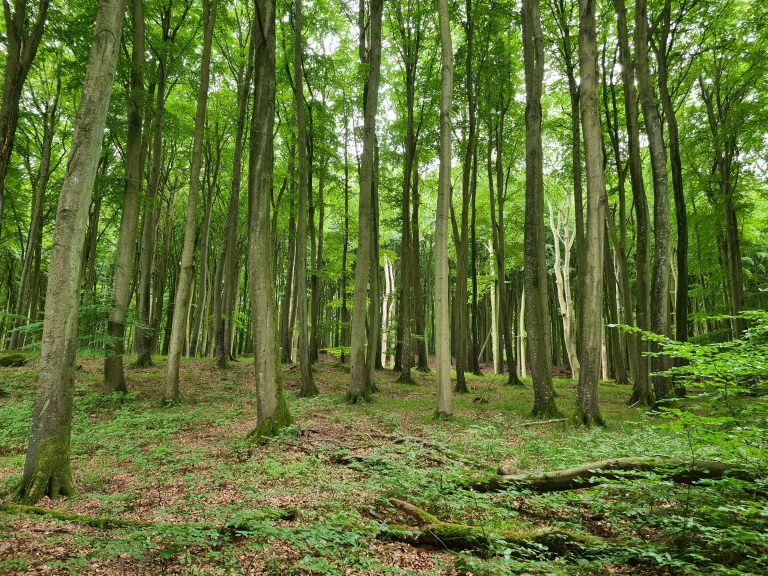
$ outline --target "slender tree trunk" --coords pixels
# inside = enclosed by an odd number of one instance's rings
[[[410,259],[411,267],[411,285],[413,289],[413,302],[415,310],[415,330],[419,337],[416,342],[417,356],[418,356],[417,369],[423,372],[429,372],[426,326],[426,314],[423,296],[421,278],[419,217],[419,185],[418,158],[415,154],[413,163],[412,174],[413,181],[412,188],[412,214],[411,229],[412,235],[411,246],[412,254]]]
[[[522,9],[523,48],[526,85],[526,193],[524,250],[525,268],[525,289],[528,301],[525,306],[527,334],[531,357],[531,368],[534,390],[534,415],[545,416],[557,414],[551,371],[550,329],[544,229],[544,200],[541,125],[541,92],[544,69],[544,51],[538,0],[523,0]]]
[[[372,261],[373,257],[371,253],[373,226],[372,188],[374,184],[374,154],[376,131],[376,115],[378,104],[381,57],[381,25],[384,0],[370,0],[369,22],[366,22],[365,0],[360,0],[359,20],[360,40],[360,62],[367,70],[363,91],[364,113],[363,124],[363,146],[360,162],[359,176],[360,188],[358,216],[359,229],[351,333],[351,379],[348,394],[348,400],[353,403],[366,399],[370,396],[372,384],[369,379],[366,358],[366,303],[370,273],[377,264]],[[376,342],[368,341],[367,346],[376,348]],[[366,30],[370,31],[370,37],[366,42]]]
[[[186,310],[189,305],[194,274],[194,260],[197,213],[206,110],[207,106],[212,37],[216,18],[216,11],[218,0],[204,0],[203,12],[205,25],[199,81],[199,86],[190,170],[190,183],[178,284],[174,300],[178,312],[174,314],[169,352],[166,384],[164,398],[165,403],[177,403],[180,397],[179,380],[180,363],[187,326],[187,315],[179,312]]]
[[[610,325],[617,326],[620,322],[618,306],[617,289],[617,279],[612,252],[606,235],[604,252],[605,272],[605,284],[607,308],[607,314]],[[608,327],[610,347],[615,380],[617,384],[626,384],[628,381],[624,359],[624,348],[621,333],[617,327]],[[605,224],[607,230],[607,220]]]
[[[29,18],[27,0],[13,0],[13,11],[7,0],[4,3],[5,30],[4,46],[6,51],[2,103],[0,107],[0,233],[1,231],[5,191],[4,182],[7,170],[11,160],[19,114],[19,103],[26,79],[35,57],[43,32],[50,0],[39,0],[34,23]]]
[[[637,0],[635,7],[635,63],[639,93],[649,143],[654,192],[654,253],[652,274],[651,307],[651,329],[654,333],[667,336],[669,331],[669,283],[671,252],[671,234],[669,206],[669,194],[666,155],[661,123],[651,81],[651,75],[648,50],[649,49],[647,0]],[[671,384],[669,377],[654,376],[654,392],[657,400],[663,400],[668,396]],[[655,374],[665,369],[665,358],[661,356],[654,356],[651,361],[652,370]],[[658,351],[658,347],[652,344],[652,350]]]
[[[288,225],[287,266],[285,287],[281,305],[280,328],[281,356],[281,363],[291,363],[292,357],[292,333],[290,321],[292,297],[295,286],[294,271],[295,267],[296,235],[294,183],[294,162],[295,146],[292,144],[289,159],[289,173],[291,192],[291,201]]]
[[[163,131],[165,111],[167,72],[164,60],[160,59],[158,66],[159,73],[152,149],[151,154],[152,163],[145,202],[142,229],[140,268],[137,302],[139,320],[144,325],[136,332],[136,344],[138,356],[136,363],[138,367],[152,366],[152,344],[156,336],[150,328],[151,322],[151,282],[155,248],[156,232],[156,206],[160,184],[163,154]]]
[[[144,70],[145,49],[144,0],[132,0],[133,38],[131,69],[131,84],[128,102],[128,133],[125,160],[125,192],[123,202],[113,285],[112,303],[107,330],[109,338],[104,366],[104,392],[127,392],[123,363],[125,328],[125,321],[131,293],[130,282],[133,270],[138,221],[139,201],[143,176],[142,126],[145,103]]]
[[[441,93],[440,116],[440,155],[437,210],[435,228],[435,341],[438,396],[437,415],[444,418],[450,417],[453,413],[451,382],[450,326],[448,296],[449,273],[448,256],[448,224],[451,187],[451,106],[453,87],[453,53],[448,4],[447,0],[438,0],[438,12],[441,48]]]
[[[216,289],[221,294],[221,313],[215,316],[215,354],[219,368],[225,368],[232,355],[231,342],[235,295],[239,278],[239,271],[237,267],[237,235],[243,155],[245,127],[253,74],[255,42],[251,41],[248,52],[247,62],[244,76],[241,67],[238,77],[238,110],[233,155],[231,192],[223,236],[224,240],[220,257],[223,263],[222,276],[222,284],[216,284]]]
[[[303,84],[302,61],[302,18],[301,14],[302,0],[294,0],[294,71],[293,75],[298,137],[298,203],[296,253],[296,312],[298,327],[298,360],[301,372],[301,396],[306,397],[316,396],[318,392],[313,379],[309,346],[307,319],[306,287],[307,203],[310,192],[308,183],[307,138]]]
[[[341,311],[341,325],[340,349],[341,347],[340,360],[343,364],[346,358],[345,349],[349,344],[349,314],[347,300],[347,290],[348,274],[347,269],[348,261],[349,239],[349,164],[348,155],[349,133],[349,119],[345,115],[344,122],[344,182],[343,186],[344,194],[343,246],[342,261],[341,296],[342,300]]]
[[[516,357],[514,351],[514,343],[512,323],[506,289],[504,207],[504,197],[506,193],[504,189],[502,148],[503,144],[503,129],[505,114],[505,110],[497,110],[497,124],[493,136],[489,135],[489,142],[487,154],[488,181],[490,194],[492,236],[493,250],[495,258],[494,267],[496,279],[496,295],[498,306],[498,315],[497,322],[500,326],[499,335],[503,340],[503,348],[505,354],[508,373],[507,385],[521,386],[522,384],[517,374]],[[494,174],[491,163],[491,137],[494,141],[496,156],[495,166],[496,186],[496,194],[494,194]],[[489,123],[489,131],[493,129]],[[499,346],[499,353],[503,349]]]
[[[59,97],[61,89],[61,79],[59,74],[56,80],[56,89],[52,100],[46,104],[43,116],[43,133],[40,164],[32,203],[30,229],[27,240],[15,308],[15,318],[8,348],[13,351],[22,345],[22,333],[18,330],[23,324],[23,317],[31,305],[28,317],[33,318],[36,307],[36,299],[31,298],[30,289],[31,285],[33,290],[37,290],[37,281],[30,283],[30,277],[33,271],[33,264],[38,261],[42,239],[43,211],[46,190],[51,173],[51,158],[57,118]],[[39,278],[36,273],[33,278]]]
[[[636,283],[635,287],[636,301],[636,320],[638,328],[645,330],[650,329],[649,247],[649,213],[644,185],[640,147],[637,103],[632,58],[629,46],[625,0],[613,0],[617,18],[617,31],[623,88],[630,177],[636,221]],[[650,384],[648,359],[644,354],[647,350],[647,344],[638,337],[637,344],[638,371],[634,375],[633,392],[629,403],[650,406],[655,404],[654,391]]]
[[[74,361],[77,343],[78,291],[80,284],[80,268],[86,224],[119,53],[125,6],[124,0],[101,0],[97,11],[94,38],[74,129],[69,160],[59,199],[46,299],[45,321],[40,362],[40,377],[23,477],[16,496],[24,502],[35,502],[47,494],[52,500],[61,495],[72,496],[75,490],[70,463],[70,441],[74,387]]]
[[[688,337],[688,227],[680,148],[680,139],[677,119],[668,83],[668,52],[671,48],[669,39],[671,23],[671,2],[667,0],[662,10],[661,39],[655,47],[659,95],[667,127],[673,192],[674,196],[677,231],[676,263],[677,285],[675,304],[675,339],[681,342],[687,341]]]
[[[213,202],[217,187],[221,164],[221,155],[223,143],[223,135],[218,133],[218,125],[213,134],[215,142],[213,151],[208,150],[206,172],[207,193],[205,197],[205,204],[200,247],[200,256],[199,277],[197,306],[190,344],[189,355],[193,357],[204,353],[199,346],[201,327],[205,327],[204,320],[208,313],[206,305],[208,297],[207,285],[208,281],[208,252]]]

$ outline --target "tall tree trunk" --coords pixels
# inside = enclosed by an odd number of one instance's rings
[[[582,302],[582,316],[580,357],[581,367],[577,397],[577,418],[583,425],[604,425],[598,402],[598,386],[600,378],[603,323],[603,266],[605,235],[605,207],[606,199],[603,170],[604,166],[600,109],[598,96],[597,51],[595,15],[596,0],[580,0],[579,41],[581,117],[583,126],[587,185],[587,222],[585,240],[585,260],[582,266],[584,293],[580,295]]]
[[[145,47],[144,0],[132,0],[133,40],[131,66],[131,83],[128,101],[128,131],[125,158],[125,192],[123,202],[113,285],[112,303],[107,330],[109,337],[104,365],[104,392],[127,392],[123,363],[125,328],[125,320],[131,294],[130,282],[133,270],[138,221],[138,211],[143,175],[142,125],[145,102],[144,71]]]
[[[258,27],[254,27],[255,59],[255,86],[254,105],[251,123],[251,138],[249,160],[249,204],[251,212],[249,236],[249,263],[251,310],[251,328],[253,339],[256,396],[256,427],[252,435],[257,437],[273,435],[292,421],[283,393],[282,371],[277,346],[277,323],[274,293],[273,255],[270,214],[273,171],[273,134],[276,85],[275,50],[276,46],[275,19],[275,0],[256,0]],[[297,34],[300,34],[300,12],[297,12]]]
[[[679,128],[669,87],[668,56],[671,49],[670,35],[671,27],[671,0],[667,0],[662,8],[660,29],[661,35],[659,43],[654,43],[656,58],[659,95],[668,133],[667,138],[669,145],[670,163],[677,229],[676,266],[677,278],[677,286],[675,304],[675,339],[681,342],[688,341],[688,228],[681,159]]]
[[[43,132],[40,165],[35,186],[31,212],[31,220],[19,285],[15,308],[15,318],[8,348],[13,351],[22,345],[22,334],[19,329],[23,324],[23,317],[29,308],[28,318],[33,319],[36,308],[36,304],[30,293],[30,286],[37,291],[37,281],[30,284],[30,277],[33,271],[33,264],[37,261],[42,241],[43,211],[46,190],[51,173],[51,160],[58,110],[58,105],[61,88],[61,78],[59,73],[56,80],[56,88],[52,100],[46,103],[43,115]]]
[[[441,50],[441,92],[440,115],[440,154],[437,208],[435,227],[435,338],[437,381],[438,392],[437,415],[444,418],[450,417],[453,413],[451,382],[450,320],[449,303],[448,223],[451,188],[451,107],[453,87],[453,53],[448,4],[447,0],[438,0],[438,10]]]
[[[551,369],[550,329],[544,227],[544,199],[541,124],[542,117],[541,96],[544,68],[544,51],[538,0],[523,0],[522,16],[523,45],[526,91],[526,191],[524,256],[525,262],[526,324],[534,390],[534,415],[545,416],[557,414],[554,389],[552,384]]]
[[[514,351],[514,342],[511,315],[509,309],[506,286],[505,253],[504,202],[506,194],[503,175],[503,138],[502,138],[505,114],[505,109],[499,109],[496,114],[497,122],[495,129],[489,124],[489,132],[493,129],[494,133],[490,135],[487,154],[488,184],[490,193],[492,237],[493,250],[495,258],[494,266],[496,295],[498,306],[498,313],[497,324],[501,325],[499,335],[503,340],[503,348],[505,354],[508,374],[507,385],[521,386],[522,384],[517,374],[516,357]],[[496,193],[494,195],[494,173],[491,163],[491,139],[495,142],[496,157],[495,161]],[[503,349],[500,345],[499,352]]]
[[[156,206],[160,183],[163,155],[163,131],[165,111],[167,71],[164,59],[160,59],[158,66],[159,73],[155,114],[150,174],[145,202],[142,229],[139,284],[137,291],[137,304],[139,321],[144,325],[136,332],[136,345],[138,356],[136,363],[138,367],[152,366],[152,344],[156,336],[151,330],[151,290],[151,283],[157,227],[156,222]]]
[[[200,244],[200,263],[198,275],[199,279],[197,305],[189,350],[189,355],[194,357],[205,352],[199,346],[201,327],[205,326],[204,320],[208,313],[206,306],[208,298],[207,288],[208,278],[208,251],[213,201],[218,185],[218,180],[221,164],[221,154],[224,141],[223,134],[219,134],[217,125],[212,136],[215,141],[214,150],[208,150],[206,165],[206,175],[207,193],[205,197],[204,217],[202,227],[202,236]]]
[[[292,141],[290,149],[288,166],[291,200],[288,226],[287,263],[285,287],[281,304],[280,327],[281,363],[290,363],[292,359],[292,333],[290,319],[295,281],[294,276],[295,264],[296,242],[295,199],[295,182],[294,167],[295,145]]]
[[[39,383],[23,477],[16,496],[24,502],[35,502],[47,494],[52,500],[61,495],[72,496],[75,490],[70,463],[70,441],[74,387],[74,363],[77,341],[77,322],[79,302],[80,269],[87,216],[93,190],[119,52],[125,8],[124,0],[101,0],[97,11],[94,38],[74,130],[67,169],[60,194],[52,249],[41,354]]]
[[[619,329],[614,327],[620,323],[617,294],[617,279],[612,252],[606,235],[604,252],[605,272],[605,290],[607,306],[607,314],[609,322],[613,327],[607,327],[612,359],[614,378],[617,384],[624,384],[628,382],[624,357],[624,346]],[[607,231],[607,220],[605,224]]]
[[[580,113],[580,90],[575,71],[577,63],[574,63],[571,35],[570,20],[572,13],[573,0],[554,0],[553,5],[558,27],[562,52],[568,84],[571,113],[571,172],[574,194],[576,263],[577,282],[576,299],[576,326],[581,327],[583,320],[582,316],[583,272],[585,257],[585,238],[584,233],[581,146]]]
[[[345,349],[349,343],[349,314],[347,300],[347,290],[348,274],[347,269],[349,245],[349,164],[348,155],[349,133],[349,119],[345,114],[344,123],[344,179],[343,183],[344,199],[343,234],[341,292],[342,303],[341,306],[341,332],[339,345],[341,349],[340,358],[341,363],[345,363]]]
[[[351,334],[351,378],[347,398],[352,403],[367,399],[371,393],[372,383],[369,379],[366,358],[366,301],[371,270],[377,270],[378,263],[373,262],[372,247],[373,208],[371,204],[374,181],[374,153],[376,133],[376,115],[378,104],[381,57],[381,25],[384,0],[370,0],[369,22],[366,22],[365,0],[360,0],[359,8],[360,58],[361,63],[367,70],[363,91],[364,112],[363,125],[363,147],[360,159],[359,179],[360,187],[358,214],[358,224],[359,228]],[[368,341],[367,346],[376,349],[377,343]],[[371,33],[366,41],[366,31]]]
[[[416,346],[418,359],[417,364],[417,370],[424,372],[429,372],[426,324],[426,313],[423,298],[421,278],[419,218],[419,205],[420,201],[419,192],[418,156],[414,155],[412,171],[412,210],[411,231],[412,235],[411,246],[412,253],[410,258],[411,268],[411,285],[413,289],[413,306],[415,310],[415,330],[418,335]]]
[[[629,46],[625,0],[613,0],[617,19],[617,31],[623,88],[630,178],[636,221],[636,284],[635,288],[636,300],[636,320],[638,328],[645,330],[650,329],[649,247],[649,213],[644,186],[640,146],[637,101],[632,59]],[[650,384],[648,359],[644,354],[647,350],[647,344],[638,337],[637,344],[638,371],[634,375],[633,392],[629,403],[650,406],[655,404],[654,391]]]
[[[237,232],[239,216],[240,192],[242,176],[242,160],[244,144],[244,137],[254,63],[255,42],[251,41],[249,46],[246,65],[238,70],[238,108],[233,155],[231,191],[223,235],[223,242],[220,257],[222,264],[222,275],[220,283],[216,284],[217,293],[220,294],[220,313],[215,315],[214,323],[215,341],[215,354],[219,368],[225,368],[232,355],[231,342],[235,295],[239,278],[239,271],[237,267]]]
[[[183,243],[179,273],[179,280],[174,300],[177,310],[173,320],[169,352],[167,374],[164,396],[164,403],[177,403],[180,397],[179,380],[180,361],[187,329],[187,316],[183,313],[189,305],[194,274],[195,235],[196,231],[197,213],[205,122],[205,116],[207,107],[212,38],[216,19],[217,0],[204,0],[203,5],[204,32],[197,104],[190,170],[190,182]]]
[[[298,358],[301,374],[301,396],[310,397],[317,395],[318,391],[313,379],[308,337],[306,290],[307,203],[309,194],[307,152],[307,136],[305,114],[305,102],[303,88],[302,55],[302,21],[301,10],[302,0],[294,0],[294,96],[296,108],[298,139],[298,199],[296,253],[296,306],[298,329]]]
[[[11,159],[19,114],[19,103],[26,79],[36,54],[43,32],[50,0],[40,0],[37,6],[35,22],[30,21],[27,0],[14,0],[12,11],[10,4],[4,0],[5,35],[4,44],[6,49],[2,104],[0,106],[0,233],[1,230],[5,191],[4,182],[7,170]]]
[[[326,171],[326,160],[320,157],[320,173],[318,179],[318,193],[317,197],[318,215],[318,223],[314,254],[312,259],[311,296],[310,309],[311,313],[310,356],[311,362],[317,362],[319,358],[320,336],[320,303],[321,293],[320,272],[324,266],[323,255],[323,242],[325,215],[324,202],[324,191]]]
[[[649,143],[654,192],[654,253],[652,273],[651,310],[651,329],[654,333],[667,336],[669,324],[669,285],[671,250],[671,236],[668,180],[666,160],[666,150],[664,142],[661,123],[651,81],[649,49],[647,0],[637,0],[635,7],[635,62],[639,95]],[[663,400],[668,396],[670,388],[670,378],[662,376],[654,376],[654,392],[657,400]],[[657,374],[665,369],[665,358],[661,356],[654,356],[651,361],[652,371]],[[651,344],[652,350],[658,351],[657,345]]]
[[[618,180],[619,227],[620,233],[617,238],[613,216],[606,215],[606,223],[617,264],[616,268],[619,292],[619,296],[623,310],[622,322],[630,326],[634,326],[634,317],[628,267],[627,246],[627,225],[625,187],[628,170],[621,157],[621,144],[619,126],[618,107],[615,88],[612,82],[609,87],[607,80],[607,73],[608,67],[603,61],[603,100],[607,131],[611,140],[614,162]],[[631,377],[635,382],[639,369],[640,363],[638,343],[639,338],[637,334],[629,333],[625,335],[626,340]]]

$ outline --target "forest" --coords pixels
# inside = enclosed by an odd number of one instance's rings
[[[768,567],[768,2],[743,0],[3,0],[0,121],[0,574],[19,575],[654,575],[761,575]]]

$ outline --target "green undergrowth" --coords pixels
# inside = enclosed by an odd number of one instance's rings
[[[84,574],[98,566],[114,574],[122,570],[151,574],[603,574],[765,574],[766,507],[750,485],[731,480],[695,487],[675,486],[659,477],[610,482],[590,490],[540,495],[520,492],[481,493],[466,489],[467,474],[494,475],[499,467],[523,472],[559,468],[611,457],[661,455],[683,458],[728,456],[710,441],[692,445],[689,431],[669,425],[666,418],[626,406],[631,388],[605,381],[599,390],[607,428],[582,429],[567,421],[531,425],[532,386],[508,388],[501,377],[469,377],[470,394],[455,396],[456,415],[446,422],[433,419],[436,393],[432,376],[414,372],[415,384],[399,384],[394,373],[376,373],[381,392],[369,403],[350,406],[344,400],[349,374],[334,362],[320,362],[314,375],[322,394],[312,399],[299,399],[295,370],[286,371],[286,396],[293,423],[256,446],[246,438],[255,425],[251,365],[244,359],[221,372],[208,359],[183,363],[182,403],[165,409],[160,406],[164,373],[162,360],[152,369],[128,371],[129,395],[100,395],[100,370],[99,360],[84,359],[77,375],[71,459],[79,495],[55,507],[71,514],[108,515],[157,523],[104,529],[48,518],[0,514],[0,573],[21,574],[46,566],[54,574]],[[541,545],[521,546],[493,537],[483,549],[458,551],[404,547],[384,537],[391,526],[415,524],[390,504],[391,497],[419,506],[441,521],[468,525],[493,534],[546,529],[559,530],[590,543],[587,551],[556,554]],[[32,364],[4,372],[0,402],[0,485],[7,493],[19,478],[29,429],[37,375]],[[575,382],[556,379],[559,409],[567,413],[574,406]],[[295,511],[290,517],[265,515],[264,510]],[[236,526],[232,534],[204,526]],[[33,531],[42,522],[45,531]]]

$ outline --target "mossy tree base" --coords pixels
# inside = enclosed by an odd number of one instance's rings
[[[434,546],[456,550],[475,550],[481,552],[487,552],[501,541],[520,546],[540,549],[542,545],[552,552],[558,554],[582,551],[591,539],[587,537],[556,529],[536,528],[496,530],[483,527],[442,521],[428,512],[409,503],[395,498],[390,498],[392,505],[415,521],[417,526],[390,525],[382,535],[385,539],[402,541],[418,546]]]
[[[505,385],[509,386],[520,387],[525,387],[525,385],[520,379],[515,372],[514,374],[509,375],[509,377],[505,384]]]
[[[32,474],[22,480],[15,493],[15,500],[23,504],[34,504],[47,495],[52,501],[62,497],[72,498],[76,492],[71,470],[69,463],[58,463],[50,467],[45,461],[40,463]]]
[[[558,409],[553,396],[549,401],[543,402],[536,402],[530,416],[543,419],[552,419],[562,417],[562,413]]]
[[[247,438],[257,442],[263,439],[274,437],[284,428],[288,426],[293,422],[281,388],[277,408],[275,412],[272,416],[266,418],[251,431],[248,433]]]

